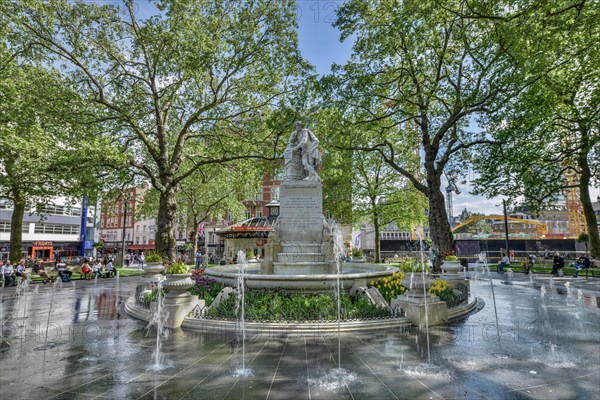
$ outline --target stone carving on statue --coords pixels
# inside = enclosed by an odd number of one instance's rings
[[[321,163],[321,155],[318,146],[319,142],[316,136],[310,129],[304,128],[303,124],[297,121],[294,124],[295,129],[289,139],[287,148],[284,150],[285,170],[285,180],[304,180],[321,182],[317,173]]]

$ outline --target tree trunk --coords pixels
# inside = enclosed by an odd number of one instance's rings
[[[177,207],[176,198],[176,192],[174,188],[170,188],[160,193],[159,210],[157,222],[157,230],[155,239],[157,248],[164,259],[171,263],[176,261],[176,241],[175,228]]]
[[[599,233],[596,214],[594,212],[591,199],[590,198],[589,187],[591,178],[591,174],[588,162],[587,161],[587,152],[583,152],[578,161],[581,173],[580,177],[579,186],[580,200],[583,208],[583,212],[586,219],[588,238],[589,236],[590,250],[591,256],[596,259],[600,258],[600,242]]]
[[[22,232],[23,220],[26,203],[23,194],[17,189],[13,189],[13,197],[14,207],[11,222],[10,251],[10,260],[13,265],[17,265],[23,256],[22,251]]]
[[[439,182],[436,187],[430,183],[428,199],[429,201],[429,222],[430,234],[433,244],[433,248],[437,256],[433,263],[433,272],[437,273],[441,272],[441,265],[445,256],[454,253],[453,242],[453,238],[445,206],[445,201],[442,193],[440,189],[441,184]]]
[[[381,258],[380,249],[380,231],[378,213],[377,211],[374,211],[373,216],[374,233],[375,255],[375,263],[379,263]]]

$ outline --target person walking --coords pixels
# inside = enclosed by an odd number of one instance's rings
[[[195,257],[196,265],[195,263],[195,268],[196,270],[200,269],[200,267],[202,263],[202,253],[199,251],[197,251]]]
[[[143,252],[143,250],[138,257],[138,261],[139,263],[138,265],[139,269],[143,269],[144,267],[145,256]]]

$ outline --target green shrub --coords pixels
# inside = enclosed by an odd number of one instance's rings
[[[399,269],[403,272],[407,274],[411,272],[421,272],[422,270],[422,263],[416,259],[412,258],[405,258],[399,265]]]
[[[354,257],[362,257],[364,254],[363,250],[360,248],[358,248],[353,250],[352,255]]]
[[[170,275],[177,274],[184,274],[188,272],[190,268],[186,265],[182,263],[172,263],[167,269],[167,274],[172,274]]]
[[[266,321],[270,322],[283,321],[337,321],[337,304],[336,297],[332,294],[313,294],[295,293],[291,294],[278,291],[245,291],[245,317],[247,321]],[[341,320],[389,317],[389,311],[384,308],[380,308],[361,298],[353,298],[347,295],[341,295],[341,311],[340,316]],[[240,307],[236,307],[237,297],[233,295],[219,303],[217,307],[209,310],[209,317],[232,319],[238,318],[236,311]]]
[[[145,257],[145,262],[149,263],[162,262],[163,258],[161,254],[157,252],[149,252]]]
[[[444,260],[447,261],[458,261],[458,257],[455,255],[450,254],[450,255],[445,256]]]
[[[142,300],[144,304],[148,305],[152,302],[156,302],[158,299],[158,288],[153,288],[150,292],[145,294]],[[162,296],[164,296],[167,292],[168,294],[168,289],[162,289]]]

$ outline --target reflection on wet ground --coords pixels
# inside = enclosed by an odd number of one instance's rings
[[[160,372],[149,371],[155,341],[154,332],[146,332],[146,323],[129,318],[122,312],[122,303],[134,290],[141,278],[122,278],[95,283],[83,281],[56,287],[45,285],[16,297],[9,291],[0,292],[0,316],[3,340],[8,342],[0,353],[0,399],[83,399],[92,398],[121,399],[142,398],[165,399],[439,399],[600,399],[600,309],[586,305],[586,297],[554,291],[544,293],[524,285],[504,285],[494,280],[498,325],[495,318],[489,281],[471,281],[472,293],[487,303],[480,312],[447,326],[433,327],[430,331],[430,352],[428,358],[425,334],[414,328],[368,334],[346,334],[341,337],[339,364],[337,335],[316,333],[306,337],[286,337],[250,333],[247,338],[245,360],[252,372],[251,376],[237,376],[234,372],[241,364],[240,348],[235,334],[205,334],[176,330],[163,342],[164,356],[173,364]]]

